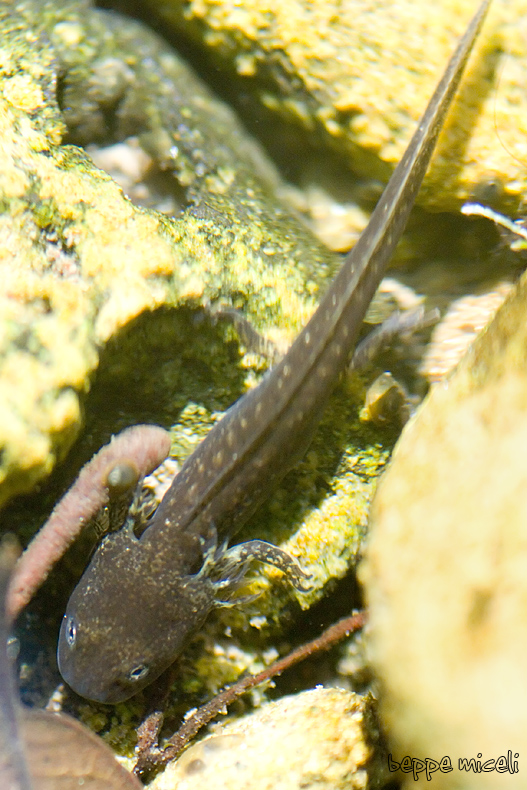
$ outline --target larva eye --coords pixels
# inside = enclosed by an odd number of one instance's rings
[[[137,682],[143,679],[147,675],[149,671],[149,667],[144,664],[139,664],[130,671],[127,676],[128,680],[132,682]]]
[[[77,634],[77,628],[74,616],[73,618],[71,615],[67,620],[65,633],[67,645],[71,648],[75,646]]]

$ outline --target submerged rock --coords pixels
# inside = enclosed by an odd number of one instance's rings
[[[439,760],[449,755],[454,771],[433,774],[437,787],[525,787],[521,760],[527,748],[527,674],[525,669],[527,585],[527,378],[525,364],[527,356],[527,278],[525,274],[486,330],[477,339],[451,378],[435,386],[414,420],[407,424],[373,504],[370,544],[362,571],[370,613],[371,658],[382,685],[382,714],[396,759],[406,756]],[[484,772],[460,770],[458,761],[463,758],[490,762]],[[512,778],[506,766],[517,760],[520,754],[520,772]],[[407,777],[408,786],[415,786],[412,776]]]
[[[164,773],[147,786],[152,790],[190,790],[194,788],[213,787],[219,790],[236,787],[250,787],[256,790],[271,790],[277,787],[292,790],[314,786],[331,790],[359,790],[381,786],[386,773],[381,760],[374,750],[378,745],[379,735],[374,712],[374,702],[371,696],[362,697],[339,689],[317,689],[269,703],[256,712],[237,721],[218,727],[214,735],[192,746],[175,763],[168,765]]]
[[[477,4],[469,0],[445,0],[432,4],[412,0],[388,4],[374,0],[358,0],[343,3],[338,0],[289,0],[274,6],[254,0],[244,1],[193,0],[184,4],[176,0],[142,0],[151,10],[207,51],[212,62],[227,71],[255,101],[304,130],[314,143],[338,151],[357,173],[384,181],[400,158],[419,114],[433,89],[436,77]],[[469,70],[450,122],[442,137],[417,203],[440,210],[459,208],[460,202],[477,195],[517,211],[526,189],[525,160],[527,129],[523,88],[527,79],[525,52],[526,19],[522,0],[503,3],[495,2],[489,13],[489,21]]]

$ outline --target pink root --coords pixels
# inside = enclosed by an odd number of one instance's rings
[[[7,599],[7,611],[10,618],[15,619],[47,577],[51,569],[93,516],[107,504],[113,492],[122,492],[135,486],[139,480],[157,468],[168,455],[170,448],[170,436],[162,427],[150,425],[137,425],[122,431],[100,450],[82,469],[76,481],[56,506],[45,524],[35,536],[17,562],[9,588]]]

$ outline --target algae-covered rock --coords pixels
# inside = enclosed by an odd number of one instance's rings
[[[276,324],[283,319],[297,327],[313,307],[312,293],[337,262],[272,196],[271,187],[256,173],[256,156],[234,116],[219,103],[168,46],[138,23],[93,8],[89,2],[62,2],[34,2],[0,5],[1,54],[0,105],[1,270],[0,349],[0,504],[44,476],[68,449],[81,426],[83,397],[103,346],[135,317],[163,305],[197,305],[219,298],[239,301],[249,312],[267,309]],[[133,133],[185,189],[186,209],[175,220],[133,206],[109,177],[94,166],[82,150],[68,143],[120,139]]]
[[[382,686],[382,713],[395,756],[452,760],[453,772],[433,774],[435,787],[526,787],[522,761],[527,747],[527,675],[525,661],[527,649],[527,499],[527,335],[525,318],[527,307],[527,279],[525,275],[481,336],[477,339],[451,379],[434,386],[415,419],[404,430],[388,470],[380,485],[372,510],[370,543],[362,572],[370,614],[371,659]],[[460,769],[459,759],[474,760],[472,769]],[[406,786],[416,786],[411,775],[406,774]],[[519,773],[513,771],[519,754]],[[477,767],[490,760],[483,771]]]
[[[183,4],[177,0],[143,0],[150,9],[209,52],[212,61],[226,70],[257,102],[307,130],[312,139],[342,153],[357,173],[385,180],[399,160],[415,124],[455,43],[478,4],[472,0],[443,0],[432,4],[414,0],[392,3],[375,0],[286,0],[278,4],[263,4],[257,0],[240,3],[235,0],[193,0]],[[526,186],[524,161],[527,130],[522,93],[527,77],[525,54],[526,12],[524,0],[495,1],[458,99],[418,199],[420,204],[443,210],[459,207],[459,202],[483,191],[508,205],[509,210],[517,209]],[[505,52],[503,70],[498,56]]]

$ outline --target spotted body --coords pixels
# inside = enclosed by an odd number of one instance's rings
[[[254,557],[280,564],[280,553],[265,558],[267,544],[257,541],[227,549],[217,548],[216,537],[222,542],[237,532],[277,483],[305,452],[332,389],[351,357],[366,310],[378,286],[405,225],[472,46],[482,24],[490,0],[485,0],[470,24],[448,66],[403,157],[392,176],[366,228],[309,321],[282,361],[266,375],[259,385],[235,403],[184,464],[143,534],[138,538],[130,527],[110,534],[102,542],[68,603],[59,641],[59,666],[66,681],[81,695],[107,703],[125,699],[150,682],[172,663],[191,633],[198,629],[211,609],[239,580],[249,560]],[[301,574],[297,571],[296,584],[301,587]]]

